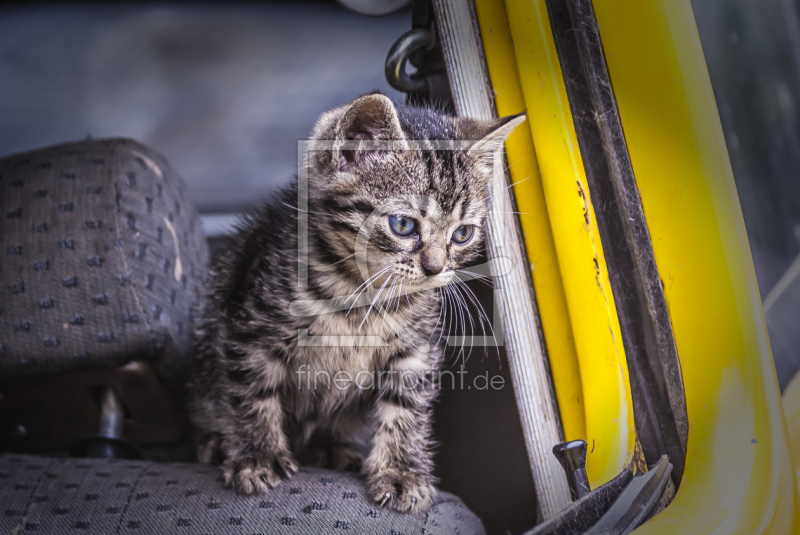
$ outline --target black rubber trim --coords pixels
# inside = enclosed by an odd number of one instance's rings
[[[628,534],[645,522],[651,513],[658,509],[664,492],[671,492],[669,488],[670,477],[673,467],[667,456],[663,456],[657,465],[651,468],[649,472],[637,476],[627,486],[611,507],[595,525],[584,535],[621,535]]]
[[[656,463],[666,453],[673,465],[672,477],[675,487],[679,486],[685,463],[688,426],[682,377],[662,283],[656,266],[651,242],[604,56],[596,19],[590,0],[547,0],[547,6],[593,206],[596,216],[621,329],[630,378],[636,428],[648,466]]]
[[[613,506],[618,498],[625,490],[633,478],[633,473],[626,469],[611,481],[599,487],[580,499],[573,502],[555,516],[527,531],[522,535],[580,535],[585,533],[595,525]]]

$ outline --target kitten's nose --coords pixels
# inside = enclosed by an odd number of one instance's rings
[[[421,265],[426,275],[431,276],[438,274],[443,271],[446,259],[443,251],[435,251],[424,250],[421,255]]]

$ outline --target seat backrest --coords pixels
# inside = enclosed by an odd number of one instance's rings
[[[208,254],[198,214],[186,194],[183,181],[159,154],[130,139],[103,139],[64,144],[0,159],[0,378],[33,377],[78,370],[116,368],[134,360],[149,362],[166,385],[183,382],[191,352],[192,310]]]

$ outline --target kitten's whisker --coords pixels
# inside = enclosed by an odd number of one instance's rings
[[[364,286],[368,286],[383,274],[390,270],[390,266],[386,266],[388,267],[383,268],[371,276],[366,279],[359,287]]]
[[[360,298],[363,293],[370,289],[369,285],[371,281],[367,281],[358,288],[364,287],[357,295],[347,312],[346,315],[349,315],[353,308],[360,302]],[[377,278],[388,270],[390,268],[385,268],[382,271],[377,273],[369,279],[373,280]],[[346,301],[342,304],[346,304],[347,300],[353,297],[354,294],[351,294]]]
[[[526,215],[532,215],[532,213],[524,212],[512,211],[504,212],[498,211],[494,211],[491,213],[500,214],[507,214]]]
[[[471,340],[470,351],[471,355],[472,344],[474,343],[474,333],[475,327],[473,319],[467,302],[461,290],[458,285],[453,285],[454,292],[457,296],[463,311],[464,315],[469,322],[470,326]],[[464,332],[464,342],[466,337],[466,332]]]
[[[440,290],[440,293],[442,305],[442,323],[440,329],[440,337],[437,342],[438,344],[441,340],[444,337],[446,342],[447,333],[448,311],[448,306],[446,293],[444,290]]]
[[[444,335],[445,326],[446,318],[446,303],[444,293],[441,289],[439,289],[440,303],[440,316],[437,320],[437,326],[439,329],[439,338],[436,343],[438,344],[441,340]],[[441,320],[441,327],[438,327],[439,323],[439,320]]]
[[[449,314],[447,332],[449,336],[452,332],[452,327],[455,316],[455,311],[454,306],[452,303],[451,292],[448,287],[445,287],[445,293],[447,301],[448,313]]]
[[[403,281],[401,278],[400,284],[400,288],[398,294],[397,302],[395,310],[395,315],[399,315],[399,308],[402,300],[403,294],[402,295],[403,287]],[[408,293],[404,296],[408,299]]]
[[[464,270],[460,269],[454,270],[458,273],[462,273],[467,276],[471,279],[482,280],[491,280],[492,276],[479,273],[475,271]],[[458,281],[462,283],[466,282],[465,280],[458,277]]]
[[[355,291],[342,303],[346,304],[349,300],[355,296],[356,298],[353,304],[358,301],[358,297],[365,291],[374,280],[378,278],[384,273],[390,269],[390,267],[385,267],[370,277],[357,287]],[[364,287],[360,292],[358,290]]]
[[[397,285],[398,287],[397,296],[392,299],[396,300],[394,311],[392,317],[397,325],[397,318],[399,315],[399,309],[402,298],[403,284],[403,277],[398,277]]]
[[[454,270],[460,273],[463,273],[471,277],[469,278],[485,285],[490,289],[494,289],[492,282],[492,277],[490,276],[479,274],[472,272],[461,270]],[[458,281],[457,282],[464,285],[466,281],[457,276]]]
[[[469,314],[466,309],[465,304],[458,292],[458,285],[452,286],[454,300],[455,300],[458,306],[459,315],[461,326],[461,355],[463,364],[466,364],[466,360],[464,347],[466,340],[466,325],[465,316]]]
[[[386,325],[386,319],[389,314],[389,310],[391,307],[391,300],[393,299],[393,295],[394,291],[398,284],[398,279],[395,279],[387,292],[387,296],[380,304],[381,315],[383,319],[383,322],[381,328],[381,336],[384,336],[384,332]],[[392,327],[390,323],[390,330]]]
[[[481,320],[481,324],[485,337],[485,329],[483,328],[484,322],[488,326],[496,346],[497,345],[497,341],[495,333],[491,322],[488,317],[488,315],[485,310],[480,301],[471,289],[465,283],[461,282],[461,284],[468,293],[475,306],[479,313],[479,317]]]
[[[450,310],[450,302],[446,285],[445,287],[440,288],[440,292],[443,302],[443,316],[442,329],[439,340],[446,338],[450,334],[452,322],[452,313]]]
[[[505,166],[504,171],[506,171],[510,170],[511,167],[522,160],[522,158],[520,158],[518,159],[511,163],[510,162],[508,166]]]
[[[458,308],[456,304],[453,295],[451,286],[447,286],[447,291],[448,305],[451,309],[450,311],[451,317],[456,323],[456,328],[458,325],[458,320],[456,315],[458,312]],[[455,355],[455,359],[457,363],[463,351],[463,345],[459,347],[458,351]],[[447,328],[450,330],[452,329],[449,327]]]
[[[370,282],[381,275],[383,273],[378,271],[374,276],[370,278],[359,286],[343,303],[344,305],[349,300],[355,296],[356,297],[345,315],[349,315],[353,308],[359,303],[361,295],[365,292],[370,289]],[[386,267],[385,270],[389,270]],[[358,291],[360,287],[362,289]]]
[[[531,178],[533,178],[529,176],[516,182],[512,182],[499,191],[497,192],[493,191],[493,192],[482,199],[479,199],[479,202],[482,202],[491,198],[499,193],[502,193],[516,185],[521,183]]]
[[[461,283],[461,284],[454,286],[454,288],[460,296],[467,316],[469,320],[471,329],[471,339],[470,348],[466,358],[468,359],[474,348],[475,326],[470,309],[466,301],[465,296],[472,302],[473,306],[479,307],[474,298],[463,291],[460,287],[461,285],[468,290],[470,289]],[[485,338],[485,330],[483,326],[483,321],[480,314],[478,318]]]
[[[431,343],[433,337],[436,333],[440,323],[444,309],[444,303],[441,290],[438,292],[439,296],[439,312],[437,316],[437,320],[429,336],[429,343]],[[441,331],[439,339],[441,341]],[[437,342],[438,345],[438,339]]]
[[[408,181],[410,184],[414,184],[414,180],[402,165],[400,168],[403,172],[408,180]]]
[[[383,290],[392,279],[395,274],[390,274],[386,281],[385,281],[376,294],[373,298],[369,307],[361,323],[356,331],[357,334],[366,321],[378,298],[381,294]]]
[[[368,286],[370,281],[375,275],[373,275],[359,285],[343,302],[344,305],[351,299],[356,298],[353,304],[359,299],[357,299],[365,289],[366,290]]]
[[[299,207],[293,206],[285,202],[282,202],[283,205],[289,208],[296,210],[296,211],[305,213],[310,214],[321,215],[327,217],[333,217],[333,214],[321,212],[312,211],[300,209]]]
[[[349,315],[355,306],[359,303],[361,295],[368,289],[368,286],[364,286],[364,287],[355,297],[352,304],[351,304],[346,313],[346,315]],[[349,295],[348,299],[343,302],[343,304],[346,304],[347,300],[348,300],[353,297],[356,293]]]
[[[448,306],[446,292],[443,287],[439,289],[441,301],[441,305],[442,319],[441,329],[439,334],[439,338],[436,343],[440,343],[442,339],[447,337],[447,326],[446,328],[447,320]]]
[[[399,310],[399,304],[401,300],[402,286],[402,276],[399,276],[395,285],[397,288],[397,296],[392,297],[388,302],[388,306],[390,310],[392,305],[391,301],[396,300],[392,318],[393,316],[396,320]]]
[[[482,306],[472,291],[467,285],[463,283],[459,283],[459,286],[463,286],[463,288],[460,288],[462,295],[467,297],[475,308],[480,312],[478,318],[484,337],[486,333],[484,326],[483,317],[485,314]]]
[[[319,267],[330,267],[336,265],[349,259],[355,256],[355,253],[352,254],[337,261],[333,263],[324,265]]]
[[[381,326],[381,336],[383,336],[385,325],[387,308],[387,304],[391,297],[391,293],[396,283],[395,274],[391,273],[387,280],[381,288],[379,292],[375,297],[376,311],[380,311],[382,317],[384,321]],[[388,285],[387,293],[386,297],[381,298],[381,294]]]
[[[466,340],[466,326],[465,317],[466,313],[461,299],[457,292],[457,287],[453,285],[453,295],[458,307],[459,315],[461,326],[461,347],[460,354],[462,361],[462,365],[466,365],[466,352],[465,348]]]
[[[458,312],[458,308],[455,302],[450,286],[445,286],[446,293],[448,304],[449,311],[450,315],[450,319],[448,323],[448,334],[452,334],[452,327],[454,320],[456,323],[456,327],[458,324],[458,320],[455,314]],[[463,351],[463,344],[459,351],[456,355],[456,362]]]

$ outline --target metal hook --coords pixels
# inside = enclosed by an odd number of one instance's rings
[[[403,34],[394,44],[387,55],[385,67],[385,73],[387,80],[391,86],[398,90],[406,93],[425,90],[429,83],[426,78],[408,74],[406,70],[406,65],[412,53],[418,50],[429,48],[434,42],[434,37],[431,29],[421,28],[415,28]]]

